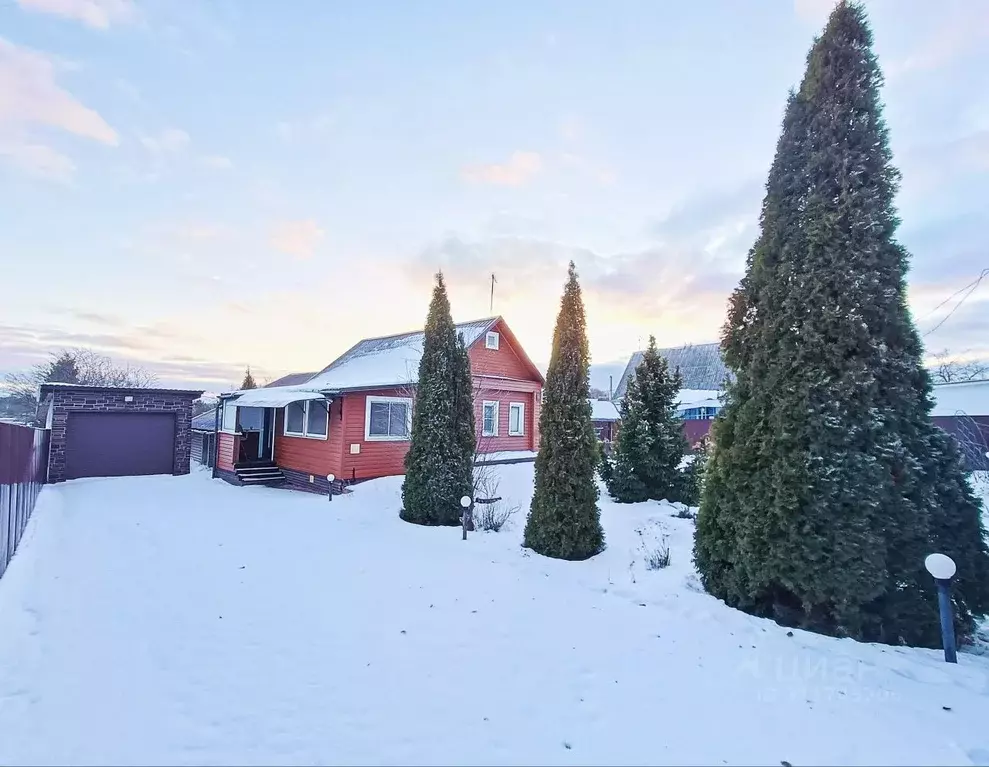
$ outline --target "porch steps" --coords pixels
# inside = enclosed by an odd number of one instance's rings
[[[263,464],[248,464],[236,466],[234,470],[241,483],[245,485],[270,485],[282,483],[286,479],[284,474],[278,466],[272,463],[267,463]]]

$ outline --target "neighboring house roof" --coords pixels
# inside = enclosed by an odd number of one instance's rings
[[[592,410],[592,421],[615,421],[619,420],[619,413],[617,408],[612,402],[605,400],[592,400],[590,402]]]
[[[304,383],[316,375],[315,370],[315,372],[293,373],[285,375],[267,384],[263,388],[268,388],[284,386],[291,386]]]
[[[659,353],[666,359],[671,370],[679,369],[683,380],[682,384],[685,390],[722,390],[724,381],[731,375],[724,363],[718,342],[706,344],[695,344],[659,349]],[[614,400],[618,401],[624,396],[629,378],[641,362],[644,352],[640,350],[632,355],[614,393]]]
[[[939,384],[933,386],[934,407],[932,411],[932,416],[954,416],[958,415],[979,416],[989,416],[989,378],[980,380]]]
[[[363,339],[319,372],[298,383],[271,385],[265,389],[278,389],[271,396],[289,396],[294,392],[338,392],[350,390],[384,388],[414,384],[418,376],[418,368],[423,352],[424,332],[420,330],[401,334]],[[525,353],[501,317],[491,317],[455,325],[457,332],[463,335],[465,344],[469,347],[484,337],[486,333],[497,325],[510,342],[522,361],[531,368],[533,374],[542,382],[542,375]],[[264,394],[255,395],[244,394],[245,399]]]
[[[214,410],[210,410],[195,416],[191,420],[191,429],[195,431],[214,431],[216,415]]]

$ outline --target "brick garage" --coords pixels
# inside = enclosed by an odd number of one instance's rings
[[[124,476],[167,473],[179,475],[190,471],[190,453],[192,404],[203,392],[187,390],[96,387],[61,384],[46,384],[41,387],[41,399],[47,406],[47,425],[51,430],[48,481],[53,482],[88,476]]]

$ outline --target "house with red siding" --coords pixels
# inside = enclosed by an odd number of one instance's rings
[[[324,492],[341,490],[347,483],[404,473],[404,458],[408,450],[416,381],[423,348],[423,331],[362,340],[317,373],[288,376],[264,388],[224,393],[220,399],[214,475],[237,484],[264,484],[282,482],[297,488]],[[532,458],[539,445],[538,427],[543,377],[502,317],[494,317],[456,325],[468,348],[472,371],[479,453],[504,459]]]

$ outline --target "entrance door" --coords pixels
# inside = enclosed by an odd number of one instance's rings
[[[273,460],[274,430],[275,412],[275,408],[265,408],[261,429],[259,444],[259,460],[269,461]]]

